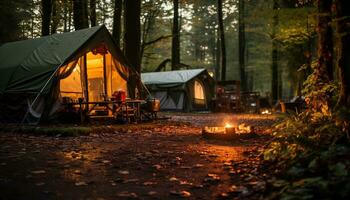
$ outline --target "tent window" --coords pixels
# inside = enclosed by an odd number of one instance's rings
[[[65,73],[71,73],[65,78],[60,80],[60,88],[61,96],[64,97],[68,97],[74,99],[82,98],[83,96],[81,80],[81,70],[79,62],[73,61],[70,63],[66,65],[68,66],[62,67],[60,73],[63,77]]]
[[[198,81],[195,81],[194,84],[194,98],[197,99],[204,100],[205,98],[204,93],[204,89],[202,83]]]

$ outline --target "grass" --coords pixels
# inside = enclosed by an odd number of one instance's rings
[[[0,131],[0,133],[8,132],[17,133],[29,134],[38,135],[59,136],[68,137],[85,135],[89,135],[92,131],[92,128],[88,127],[77,126],[61,127],[56,126],[50,127],[40,127],[28,126],[16,127],[12,126],[8,126],[6,127],[2,127]]]
[[[86,125],[82,126],[72,125],[55,125],[49,126],[51,125],[39,126],[28,126],[26,125],[22,126],[10,125],[0,126],[0,133],[17,133],[22,134],[43,135],[52,136],[69,137],[84,136],[89,135],[92,133],[112,132],[112,133],[116,131],[119,132],[137,131],[158,128],[165,126],[177,126],[190,125],[189,123],[181,122],[171,122],[167,121],[165,122],[160,121],[153,123],[129,124],[113,124],[109,125],[95,124]]]

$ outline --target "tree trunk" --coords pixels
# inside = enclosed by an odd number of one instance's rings
[[[57,12],[57,10],[58,0],[52,0],[52,17],[51,30],[51,34],[53,34],[57,32],[57,29],[60,19],[59,20],[60,17]]]
[[[87,5],[87,0],[73,0],[73,17],[75,30],[83,29],[84,28],[88,28],[89,25],[88,24]]]
[[[52,0],[43,0],[41,1],[42,9],[42,31],[41,29],[42,36],[49,35],[50,33],[50,24],[51,20],[52,6]]]
[[[89,26],[89,22],[88,17],[89,19],[88,6],[88,0],[82,0],[82,7],[83,5],[82,11],[83,15],[82,16],[82,20],[84,28],[88,28]]]
[[[277,0],[274,0],[273,5],[273,12],[274,12],[273,16],[272,33],[271,37],[272,41],[272,63],[271,67],[272,75],[271,87],[272,101],[274,105],[278,100],[279,98],[278,89],[279,91],[278,82],[278,54],[276,36],[276,31],[278,24],[278,5]]]
[[[350,47],[350,7],[347,5],[348,1],[344,0],[335,0],[335,9],[337,21],[336,25],[337,43],[337,65],[339,69],[339,76],[341,85],[340,94],[339,98],[338,105],[343,106],[349,107],[350,105]]]
[[[332,0],[317,0],[318,10],[318,19],[317,30],[318,36],[318,55],[319,73],[319,78],[327,82],[333,80],[333,42],[332,38],[333,38],[331,23],[332,23],[331,9],[332,5]]]
[[[281,100],[283,99],[283,76],[282,78],[283,73],[283,69],[279,69],[278,72],[278,99]]]
[[[69,7],[68,8],[68,23],[67,32],[70,32],[72,28],[72,21],[73,21],[72,19],[73,15],[72,17],[73,13],[73,0],[66,0],[69,2],[67,2]]]
[[[221,80],[225,80],[226,78],[226,52],[225,37],[223,19],[222,1],[223,0],[217,0],[217,4],[218,20],[219,29],[220,39],[220,44],[221,52],[220,56],[221,64]]]
[[[113,21],[113,30],[112,34],[117,46],[118,47],[120,48],[121,24],[122,6],[123,1],[121,0],[115,0],[114,8]]]
[[[202,51],[201,47],[202,43],[201,38],[200,36],[203,30],[203,27],[199,26],[202,24],[197,25],[199,24],[194,23],[193,26],[193,32],[192,41],[194,46],[193,49],[194,57],[196,62],[201,62],[202,58],[201,53],[202,55]],[[193,17],[193,21],[201,23],[200,22],[200,18],[202,18],[200,10],[200,1],[194,1],[193,6],[193,13],[194,11]]]
[[[139,92],[141,88],[140,71],[141,73],[140,58],[140,49],[141,37],[140,24],[141,0],[125,0],[124,3],[124,28],[125,32],[124,43],[124,52],[127,59],[131,66],[134,70],[130,72],[129,90],[129,94],[131,98],[135,98],[135,90],[137,86]]]
[[[68,14],[69,10],[68,6],[68,0],[64,0],[62,1],[63,7],[63,13],[64,11],[63,16],[63,32],[67,32],[68,28],[68,20],[69,12]]]
[[[171,66],[172,70],[176,70],[177,69],[180,62],[180,38],[179,19],[179,0],[173,0],[173,4],[174,8],[173,7],[174,13],[173,18],[173,22],[172,35],[173,33],[172,42],[172,64]]]
[[[239,42],[238,40],[239,46],[239,67],[240,71],[241,89],[242,91],[246,91],[246,82],[245,63],[245,42],[246,44],[245,37],[245,23],[244,19],[245,5],[245,0],[239,0],[239,17],[238,21],[239,25]]]
[[[90,21],[91,27],[92,27],[96,26],[97,22],[96,15],[96,0],[90,0]]]
[[[221,69],[220,57],[221,53],[220,40],[219,33],[219,29],[217,29],[216,32],[216,47],[215,64],[215,79],[216,81],[220,81],[221,77],[220,73]]]

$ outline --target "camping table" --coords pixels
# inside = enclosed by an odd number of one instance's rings
[[[89,108],[88,113],[92,112],[96,106],[101,105],[99,106],[104,106],[114,114],[115,114],[116,110],[114,109],[113,108],[116,105],[118,107],[125,105],[125,108],[127,112],[128,106],[136,110],[136,114],[135,119],[136,120],[140,119],[141,115],[140,106],[141,108],[141,103],[145,103],[146,102],[145,100],[135,99],[126,99],[126,101],[125,102],[119,101],[104,101],[84,102],[73,102],[63,104],[65,105],[79,105],[81,117],[81,121],[83,121],[83,117],[82,119],[83,114],[82,111],[83,113],[82,105],[93,105],[91,106],[93,107]],[[112,107],[111,109],[110,104]]]

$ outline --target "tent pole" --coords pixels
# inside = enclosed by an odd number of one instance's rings
[[[103,54],[103,67],[104,83],[104,94],[105,92],[104,97],[105,102],[107,99],[108,94],[107,89],[107,71],[106,60],[106,56],[107,55]]]
[[[85,90],[85,96],[86,102],[89,102],[89,94],[88,83],[89,85],[88,81],[87,68],[87,58],[85,53],[83,56],[83,62],[84,74]],[[89,109],[89,104],[87,104],[86,109],[87,112]]]
[[[149,95],[151,95],[150,91],[148,89],[144,83],[142,82],[141,75],[135,70],[131,67],[129,67],[130,69],[134,71],[135,74],[139,77],[141,84],[144,88],[148,94]]]

